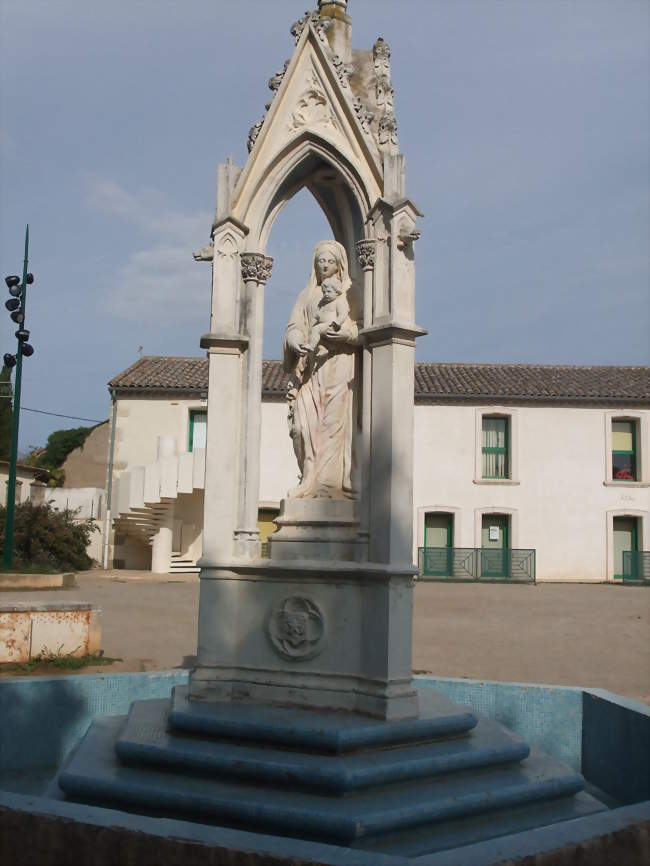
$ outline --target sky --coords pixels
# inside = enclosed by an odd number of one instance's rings
[[[649,46],[650,4],[641,0],[349,0],[354,47],[370,48],[379,34],[390,43],[401,151],[406,155],[407,193],[424,213],[416,254],[417,321],[430,332],[417,343],[419,361],[620,364],[650,364]],[[210,266],[193,260],[191,252],[207,243],[214,209],[217,165],[230,154],[238,165],[245,164],[247,132],[269,101],[268,79],[292,53],[291,24],[304,13],[305,0],[56,0],[0,0],[0,274],[21,273],[25,224],[30,223],[30,269],[36,278],[28,293],[27,325],[36,354],[24,360],[22,406],[97,421],[109,416],[108,380],[144,355],[200,355],[199,339],[209,325]],[[266,290],[265,357],[279,357],[283,329],[294,299],[307,280],[312,245],[332,233],[314,200],[303,190],[288,204],[275,223],[267,251],[276,261]],[[51,431],[85,423],[24,410],[21,414],[20,450],[43,444]],[[0,353],[15,351],[14,325],[0,308]]]

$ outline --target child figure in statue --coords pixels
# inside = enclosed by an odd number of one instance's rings
[[[318,304],[313,324],[309,336],[309,341],[302,346],[309,354],[315,354],[324,335],[330,330],[339,331],[349,315],[349,305],[344,295],[341,281],[335,276],[330,276],[321,282],[322,298]],[[323,355],[327,351],[325,347],[321,347]]]

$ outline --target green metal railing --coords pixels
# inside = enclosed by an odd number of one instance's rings
[[[535,583],[536,577],[536,553],[535,549],[455,548],[438,548],[428,547],[418,549],[418,560],[420,579],[466,582],[492,582]]]
[[[623,551],[623,573],[622,577],[624,583],[645,584],[650,584],[650,551]]]

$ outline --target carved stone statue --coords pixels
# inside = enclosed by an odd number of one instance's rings
[[[349,316],[346,296],[351,284],[346,253],[342,245],[334,241],[321,241],[314,250],[311,274],[306,287],[299,295],[286,328],[284,346],[284,369],[291,374],[288,394],[290,431],[301,477],[300,484],[289,492],[289,497],[342,499],[355,497],[352,482],[353,393],[355,370],[355,351],[359,343],[357,325]],[[330,323],[326,329],[322,325],[329,317]],[[331,300],[337,294],[340,301]]]

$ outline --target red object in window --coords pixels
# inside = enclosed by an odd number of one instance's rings
[[[633,476],[628,468],[617,470],[615,478],[621,480],[625,479],[634,480]]]

